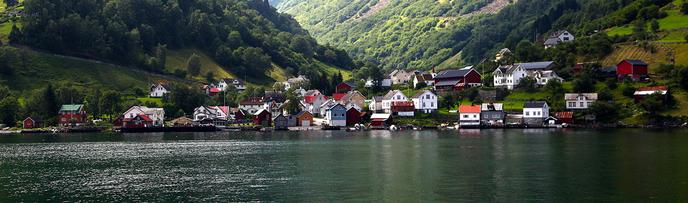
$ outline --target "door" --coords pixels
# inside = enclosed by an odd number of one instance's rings
[[[308,120],[304,120],[303,122],[302,120],[302,125],[300,126],[306,127],[311,126],[311,122]]]

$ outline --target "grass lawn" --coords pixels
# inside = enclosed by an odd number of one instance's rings
[[[543,92],[542,88],[541,88],[532,93],[521,90],[517,90],[513,91],[506,97],[502,103],[504,104],[504,109],[507,111],[519,111],[523,109],[523,106],[526,101],[543,101],[547,97],[547,93]]]
[[[8,38],[12,28],[13,24],[12,22],[6,22],[0,24],[0,41],[1,39],[3,43],[7,43],[9,41]]]
[[[685,15],[681,14],[679,10],[668,10],[667,12],[668,16],[664,18],[658,20],[660,27],[661,30],[669,30],[688,27],[688,15]]]
[[[688,31],[682,30],[684,31],[673,31],[669,32],[664,36],[660,39],[659,38],[658,42],[686,42],[686,41],[685,37],[688,35]]]
[[[345,81],[351,79],[351,74],[352,72],[350,70],[340,69],[339,68],[328,65],[319,61],[316,61],[315,64],[322,68],[323,71],[329,76],[338,73],[342,72],[341,73]]]
[[[141,98],[136,98],[136,100],[140,102],[145,104],[146,103],[153,103],[157,105],[158,107],[162,107],[163,106],[162,99],[160,98],[153,98],[147,97],[143,97]]]
[[[632,34],[633,30],[631,26],[625,25],[627,26],[617,27],[619,26],[611,28],[606,31],[609,36],[623,36]]]

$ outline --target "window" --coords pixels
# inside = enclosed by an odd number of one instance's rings
[[[572,107],[576,107],[576,102],[569,102],[569,106]]]
[[[525,113],[526,116],[529,116],[530,114],[529,110],[528,112],[527,110]]]
[[[463,115],[463,118],[468,118],[468,115]]]
[[[584,102],[580,102],[580,107],[584,107],[585,105],[585,103]]]

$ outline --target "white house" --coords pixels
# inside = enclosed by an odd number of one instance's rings
[[[566,93],[565,96],[566,108],[572,110],[584,110],[590,108],[598,99],[598,94],[596,93]]]
[[[551,34],[549,38],[545,40],[544,45],[546,49],[554,47],[559,44],[561,43],[573,41],[575,40],[575,36],[573,35],[569,32],[565,30],[561,30]]]
[[[154,98],[158,98],[162,97],[166,94],[170,92],[168,90],[164,85],[160,84],[154,85],[156,84],[152,85],[151,84],[149,96]]]
[[[546,119],[550,116],[549,111],[550,107],[548,105],[545,101],[530,101],[525,103],[524,104],[523,113],[524,121],[526,124],[531,125],[536,125],[534,126],[542,125]]]
[[[384,78],[380,84],[380,87],[387,88],[391,87],[392,85],[392,80],[388,78],[385,79]],[[370,88],[374,86],[374,81],[371,79],[367,79],[365,85],[366,88]]]
[[[217,87],[218,88],[223,91],[226,91],[229,86],[229,85],[233,85],[237,90],[242,91],[246,89],[245,85],[243,81],[239,79],[228,78],[224,78],[218,82]]]
[[[249,113],[250,114],[255,114],[259,111],[265,109],[265,104],[262,99],[257,97],[253,97],[243,101],[239,102],[239,108],[244,111]]]
[[[221,125],[225,123],[229,118],[229,107],[225,106],[201,106],[194,109],[193,120],[196,123],[200,123],[209,122],[213,123],[217,125]]]
[[[369,106],[369,110],[373,112],[382,112],[383,110],[382,105],[383,97],[381,96],[374,96],[370,102]]]
[[[299,75],[298,77],[289,78],[287,81],[283,82],[284,88],[285,92],[293,87],[303,87],[310,83],[310,81],[307,77],[303,75]]]
[[[459,125],[462,127],[476,127],[480,126],[481,118],[481,106],[475,105],[461,105],[459,108]]]
[[[532,72],[530,76],[536,80],[537,85],[541,85],[542,86],[546,85],[549,81],[554,80],[556,80],[560,82],[563,82],[563,78],[559,77],[557,73],[556,72],[551,70],[546,70],[548,71],[536,71]]]
[[[406,72],[408,71],[402,70],[395,70],[390,74],[391,82],[392,80],[392,85],[401,84],[406,84],[411,81],[412,77],[415,75],[414,71]]]
[[[304,96],[304,99],[302,103],[304,108],[303,110],[306,111],[310,112],[312,115],[317,116],[322,116],[325,114],[321,114],[321,106],[328,100],[326,96],[322,95],[319,91],[315,92],[311,90],[306,92],[306,96]]]
[[[148,116],[152,121],[153,119],[153,127],[164,127],[165,112],[163,108],[151,108],[144,106],[132,106],[131,108],[126,111],[123,115],[124,120],[125,119],[132,119],[141,114]]]
[[[412,100],[414,104],[416,111],[423,113],[431,113],[437,111],[438,107],[438,99],[436,95],[430,91],[426,90],[426,91],[421,92],[412,97]]]
[[[423,83],[427,85],[428,86],[434,86],[434,82],[435,82],[433,75],[434,74],[427,73],[425,74],[418,74],[414,75],[413,80],[414,89],[419,87],[419,84]]]
[[[518,63],[517,64],[500,66],[493,73],[493,85],[496,87],[501,87],[509,89],[514,89],[520,82],[522,78],[528,77],[532,77],[536,79],[540,78],[539,85],[541,81],[545,81],[543,85],[547,82],[552,79],[561,79],[555,72],[550,70],[556,65],[553,61],[544,61],[542,62]]]
[[[393,102],[408,101],[408,98],[399,90],[390,90],[382,99],[382,109],[387,113],[391,113],[392,104]]]

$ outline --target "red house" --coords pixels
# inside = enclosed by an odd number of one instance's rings
[[[472,68],[462,68],[464,69],[452,70],[448,70],[442,71],[436,75],[434,84],[435,90],[442,91],[461,91],[467,88],[478,86],[482,86],[482,76],[476,71]]]
[[[361,112],[359,112],[355,107],[354,109],[353,107],[346,111],[346,125],[348,126],[352,126],[361,122]]]
[[[618,65],[617,63],[617,77],[620,79],[624,79],[622,78],[628,77],[635,81],[643,80],[647,78],[648,76],[648,64],[641,60],[627,60],[629,59],[621,61]]]
[[[123,128],[130,128],[128,129],[135,128],[145,128],[153,126],[153,120],[148,116],[144,114],[140,114],[132,118],[126,118],[122,120],[123,122]]]
[[[272,114],[268,111],[264,109],[263,109],[256,113],[253,120],[255,126],[256,125],[265,127],[269,127],[272,126]]]
[[[572,124],[574,123],[574,113],[572,112],[556,112],[555,115],[556,120],[557,118],[557,122],[561,123]]]
[[[84,105],[78,104],[80,105],[62,105],[62,106],[59,111],[59,117],[58,124],[61,126],[72,126],[83,125],[87,120],[88,115],[84,108]]]
[[[343,82],[337,85],[335,93],[348,93],[348,92],[353,90],[356,88],[356,84],[354,82],[348,81],[347,82]]]
[[[373,114],[371,117],[371,122],[370,126],[373,128],[378,128],[376,129],[384,128],[388,126],[392,123],[392,119],[391,114]]]
[[[40,121],[32,118],[31,117],[27,117],[23,122],[23,128],[26,129],[31,129],[40,127]]]

